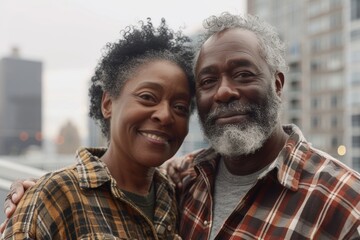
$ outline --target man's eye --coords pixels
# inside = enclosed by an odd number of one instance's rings
[[[216,82],[216,79],[214,78],[205,78],[207,79],[203,79],[200,83],[200,86],[207,87],[208,87]]]
[[[250,72],[238,72],[233,75],[234,79],[241,78],[246,78],[254,76],[254,74]]]
[[[188,114],[189,112],[189,106],[180,104],[178,104],[174,106],[175,109],[185,114]]]
[[[202,82],[203,85],[207,85],[213,82],[212,80],[206,80]]]

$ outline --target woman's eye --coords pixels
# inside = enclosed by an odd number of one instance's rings
[[[147,94],[143,94],[139,95],[140,98],[147,101],[155,101],[155,97],[153,95],[149,94],[145,93]]]

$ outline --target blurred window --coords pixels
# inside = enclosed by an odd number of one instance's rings
[[[353,158],[352,164],[353,168],[358,171],[360,171],[360,157],[353,157],[352,160]]]
[[[323,85],[325,89],[330,89],[334,90],[336,89],[340,89],[344,87],[343,80],[343,76],[342,78],[341,73],[338,73],[334,74],[329,74],[328,73],[327,78],[323,78]]]
[[[321,105],[320,100],[319,98],[313,98],[312,101],[312,107],[313,109],[317,109],[320,108]]]
[[[331,121],[331,127],[337,127],[338,125],[338,120],[337,116],[332,116]]]
[[[330,35],[330,47],[337,47],[342,46],[343,42],[343,37],[342,32],[335,32]]]
[[[351,0],[351,20],[355,20],[360,19],[360,0]]]
[[[335,136],[333,136],[331,140],[331,144],[332,148],[337,148],[338,146],[338,138]]]
[[[329,27],[332,28],[337,27],[342,25],[342,12],[337,12],[331,15],[330,16],[330,23]]]
[[[289,49],[290,57],[299,57],[300,55],[300,51],[301,49],[300,44],[299,42],[296,42],[292,43]]]
[[[353,51],[351,55],[352,63],[356,63],[360,62],[360,50],[356,50],[358,51]]]
[[[317,52],[321,50],[321,45],[322,47],[321,43],[321,39],[320,38],[316,38],[312,40],[311,43],[311,48],[313,52]]]
[[[351,94],[351,104],[354,105],[360,105],[360,99],[359,94],[360,96],[360,91],[357,91],[353,90]]]
[[[291,109],[299,109],[300,107],[300,101],[297,99],[292,99],[290,102]]]
[[[356,30],[351,31],[350,35],[351,39],[351,41],[355,41],[360,40],[360,29],[356,29]]]
[[[360,85],[360,72],[353,72],[352,74],[351,83],[353,86],[358,85]]]
[[[352,126],[356,127],[354,126],[356,126],[360,127],[360,114],[356,114],[358,115],[352,115]]]
[[[342,6],[343,2],[343,0],[330,0],[330,7],[333,8],[337,7]]]
[[[331,107],[334,108],[338,106],[338,97],[336,95],[332,95],[334,96],[331,96]]]
[[[360,136],[352,136],[352,146],[355,148],[360,148]]]
[[[319,127],[321,123],[321,121],[320,117],[318,117],[314,116],[313,118],[312,116],[312,127],[315,128]]]

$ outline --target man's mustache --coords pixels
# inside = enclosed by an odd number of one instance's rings
[[[246,104],[246,105],[238,101],[236,101],[226,104],[227,103],[220,104],[207,115],[206,119],[206,123],[210,123],[213,124],[218,118],[225,117],[233,115],[248,115],[251,117],[253,117],[259,112],[260,108],[258,105],[254,104]]]

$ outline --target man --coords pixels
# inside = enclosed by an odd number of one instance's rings
[[[298,128],[293,125],[282,126],[279,116],[286,64],[284,58],[284,47],[277,34],[272,27],[251,16],[243,18],[226,13],[216,17],[211,17],[205,21],[206,32],[195,60],[196,93],[198,113],[204,133],[212,147],[198,154],[194,158],[196,177],[186,181],[181,195],[180,208],[182,212],[180,227],[180,234],[187,239],[359,239],[360,221],[360,175],[328,155],[314,148],[307,142]]]
[[[203,22],[207,31],[203,37],[195,60],[194,71],[196,79],[197,108],[203,131],[212,147],[195,154],[193,162],[196,174],[184,179],[179,202],[181,211],[180,234],[185,239],[359,239],[360,223],[360,175],[329,155],[314,148],[307,142],[299,129],[293,125],[282,125],[279,119],[282,93],[285,80],[284,72],[286,68],[283,44],[272,27],[252,16],[245,18],[225,13],[217,17],[211,17]]]

